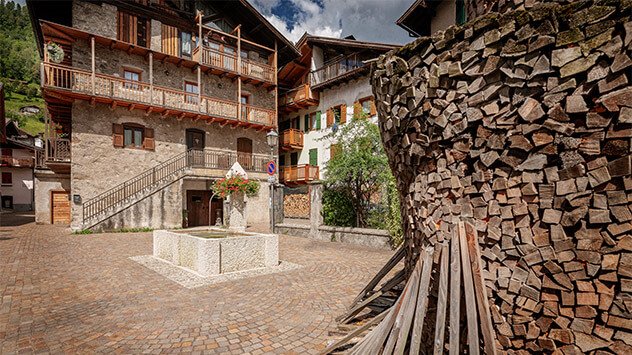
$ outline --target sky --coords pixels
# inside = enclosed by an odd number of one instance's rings
[[[359,40],[400,44],[411,42],[413,38],[408,37],[408,33],[394,23],[412,4],[415,0],[249,0],[265,18],[290,40],[296,42],[306,32],[315,35],[341,38],[352,35]]]
[[[399,44],[403,44],[413,41],[406,32],[394,23],[412,4],[415,0],[249,0],[252,5],[273,25],[292,42],[297,42],[305,31],[313,35],[341,38],[352,35],[359,40]],[[25,4],[25,0],[16,0],[17,3]]]

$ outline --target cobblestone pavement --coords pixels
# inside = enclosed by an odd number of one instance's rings
[[[195,353],[256,354],[268,353],[309,354],[324,349],[329,330],[335,329],[335,318],[390,256],[393,252],[286,236],[280,237],[280,259],[303,265],[301,269],[191,289],[186,289],[133,261],[128,257],[152,254],[152,233],[73,235],[62,227],[34,224],[30,216],[2,214],[0,218],[0,354],[27,353],[117,353],[122,354],[191,352]]]

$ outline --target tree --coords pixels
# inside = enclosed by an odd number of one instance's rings
[[[337,142],[334,148],[335,152],[326,164],[326,178],[324,182],[326,190],[333,190],[345,193],[352,204],[356,217],[356,225],[360,227],[367,227],[369,223],[369,218],[376,205],[372,200],[377,196],[385,194],[387,183],[393,179],[383,147],[378,126],[370,121],[367,115],[363,113],[357,113],[351,121],[341,124],[331,133],[321,139]]]

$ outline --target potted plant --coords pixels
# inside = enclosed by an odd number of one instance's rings
[[[46,49],[48,57],[52,62],[56,63],[60,63],[63,61],[64,57],[64,52],[62,47],[55,43],[49,40],[46,44]]]
[[[53,122],[51,125],[51,129],[53,130],[59,135],[63,133],[63,128],[59,123]]]

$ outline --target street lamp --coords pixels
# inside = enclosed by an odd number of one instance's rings
[[[274,191],[275,175],[270,175],[268,181],[270,184],[270,232],[274,234]],[[274,150],[278,143],[278,133],[272,129],[266,136],[267,142],[270,147],[270,161],[274,161]]]

